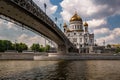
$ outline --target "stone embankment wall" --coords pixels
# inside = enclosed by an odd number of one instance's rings
[[[50,60],[48,61],[53,60],[120,60],[120,54],[76,54],[72,55],[74,54],[70,55],[71,54],[63,55],[55,53],[0,53],[0,60]]]
[[[0,53],[0,60],[33,60],[33,58],[34,54],[32,53]]]

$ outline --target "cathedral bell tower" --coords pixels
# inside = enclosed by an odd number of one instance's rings
[[[88,32],[88,23],[86,22],[84,23],[85,31],[86,32]]]
[[[68,24],[64,23],[63,28],[64,28],[64,32],[68,31],[67,30],[67,25]]]

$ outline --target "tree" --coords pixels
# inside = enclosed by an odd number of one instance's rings
[[[12,50],[13,48],[11,41],[5,40],[0,40],[0,52],[3,52],[7,50]]]
[[[2,40],[0,40],[0,52],[4,52],[5,50],[5,45],[4,45]]]
[[[46,49],[42,46],[44,45],[40,45],[39,52],[44,52],[45,50]]]
[[[118,53],[120,52],[120,48],[118,47],[117,47],[115,52]]]
[[[17,52],[22,52],[23,50],[27,50],[28,48],[28,46],[24,43],[15,43],[14,45],[13,43],[14,50],[19,51]]]
[[[12,42],[7,40],[0,40],[0,52],[3,52],[7,50],[17,50],[18,52],[22,52],[23,50],[27,50],[28,48],[28,46],[24,43],[18,43],[12,44]]]
[[[17,52],[22,52],[23,50],[27,50],[28,48],[26,44],[24,43],[19,43],[18,46],[17,50],[19,51]]]
[[[93,45],[98,46],[96,43]]]
[[[45,52],[49,50],[50,49],[50,45],[46,45],[44,48],[43,45],[40,45],[40,47],[39,51],[41,52]]]
[[[31,49],[35,51],[39,51],[40,47],[40,45],[38,44],[34,44],[36,43],[32,44]]]
[[[45,49],[47,52],[50,48],[50,45],[46,45]]]
[[[111,48],[111,45],[109,44],[108,43],[107,48]]]
[[[35,44],[36,43],[32,44],[31,49],[31,50],[40,52],[44,52],[49,50],[50,49],[50,45],[46,45],[44,48],[43,45]]]

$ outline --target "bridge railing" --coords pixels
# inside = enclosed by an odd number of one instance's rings
[[[26,10],[31,13],[38,18],[43,21],[48,25],[50,25],[48,26],[53,28],[51,29],[53,29],[65,40],[63,41],[68,41],[66,42],[71,43],[68,39],[64,34],[57,26],[46,14],[46,13],[42,11],[40,7],[31,0],[9,0],[11,1],[20,7]]]

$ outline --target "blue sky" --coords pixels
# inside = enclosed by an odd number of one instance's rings
[[[120,15],[115,15],[117,16],[112,16],[107,18],[108,23],[110,27],[110,29],[114,29],[116,27],[120,27]]]
[[[89,26],[89,32],[95,34],[95,38],[98,44],[102,44],[105,39],[107,45],[108,44],[115,44],[120,43],[120,7],[120,0],[33,0],[44,12],[44,8],[43,3],[46,3],[47,5],[47,15],[53,20],[54,20],[56,16],[58,19],[57,23],[59,27],[59,24],[63,24],[65,21],[69,26],[69,21],[73,14],[74,14],[76,10],[77,12],[83,20],[83,24],[85,20],[88,22]],[[14,42],[16,38],[18,42],[24,42],[29,45],[30,45],[33,43],[39,43],[44,44],[44,39],[40,36],[32,32],[25,29],[26,30],[22,30],[21,27],[18,26],[12,23],[5,21],[1,19],[0,20],[0,39],[5,39],[13,41]]]

